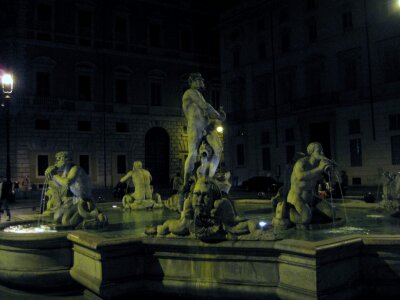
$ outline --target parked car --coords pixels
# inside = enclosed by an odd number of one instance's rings
[[[259,193],[261,192],[272,193],[276,193],[278,190],[283,184],[283,183],[277,181],[271,177],[261,176],[256,176],[244,181],[240,187],[247,191],[251,191]]]

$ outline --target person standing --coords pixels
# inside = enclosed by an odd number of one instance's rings
[[[7,216],[7,221],[11,221],[11,215],[8,203],[12,196],[12,182],[8,180],[2,180],[1,184],[0,195],[0,222],[1,220],[1,215],[5,212]]]
[[[22,186],[23,198],[26,199],[28,198],[28,192],[30,188],[30,181],[28,176],[25,176],[23,179],[22,184],[21,182]]]

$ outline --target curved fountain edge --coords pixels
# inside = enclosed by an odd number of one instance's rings
[[[49,291],[59,289],[66,289],[76,284],[68,273],[73,264],[73,260],[72,243],[67,239],[68,231],[62,232],[53,232],[37,234],[28,233],[22,234],[6,232],[2,231],[5,227],[35,222],[38,220],[27,220],[5,223],[0,225],[0,282],[7,286],[24,290],[41,290]]]

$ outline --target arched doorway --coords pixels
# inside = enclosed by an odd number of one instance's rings
[[[170,141],[169,136],[165,129],[158,127],[153,127],[146,133],[145,140],[145,167],[149,170],[152,175],[153,180],[153,184],[156,188],[160,187],[167,187],[169,183],[169,155]]]

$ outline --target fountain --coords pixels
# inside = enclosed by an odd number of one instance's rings
[[[196,100],[213,116],[206,120],[193,119],[193,112],[186,106],[186,116],[196,124],[188,124],[189,140],[197,141],[193,126],[204,126],[197,148],[192,148],[186,164],[184,185],[179,192],[163,203],[164,209],[150,210],[124,209],[124,204],[107,202],[94,205],[85,189],[69,189],[73,196],[68,196],[62,179],[72,168],[57,173],[59,167],[48,169],[47,206],[43,200],[44,214],[40,218],[39,232],[25,233],[28,222],[12,222],[0,235],[0,282],[5,285],[29,291],[67,290],[76,283],[85,288],[85,296],[97,299],[119,299],[134,296],[169,296],[198,299],[212,298],[225,299],[317,299],[321,298],[344,299],[368,297],[395,298],[399,296],[400,270],[400,236],[398,232],[400,220],[381,211],[378,204],[358,201],[316,199],[309,193],[322,173],[330,173],[328,180],[337,175],[334,162],[324,157],[319,143],[311,143],[307,150],[307,155],[296,162],[292,176],[291,186],[283,189],[271,200],[250,199],[230,200],[229,172],[217,172],[220,150],[215,130],[216,118],[221,121],[225,115],[209,107],[196,89],[185,94],[185,106]],[[200,87],[202,76],[196,73],[190,77],[194,87]],[[316,226],[317,212],[322,212],[323,226]],[[336,217],[344,215],[345,223],[343,227]],[[55,227],[47,225],[50,220],[55,223]],[[136,198],[125,202],[135,204]]]

